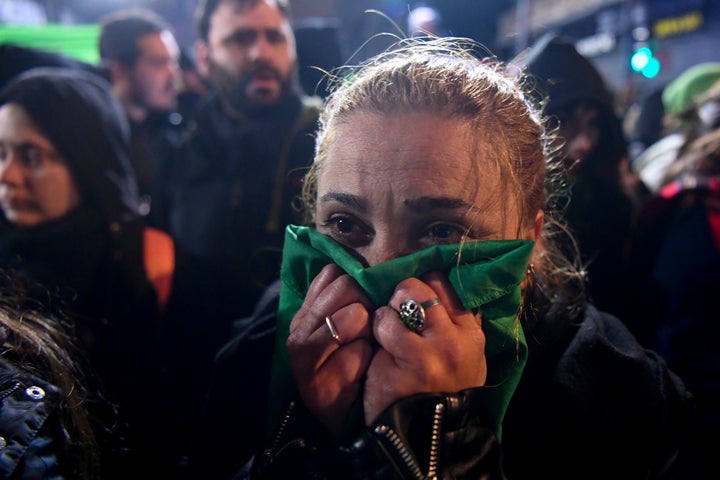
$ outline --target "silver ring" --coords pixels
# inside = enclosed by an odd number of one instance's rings
[[[338,345],[342,345],[341,339],[333,322],[331,316],[326,316],[325,318],[325,322],[329,330],[332,337],[336,342]]]
[[[426,310],[435,305],[437,305],[441,303],[439,298],[438,297],[434,297],[430,299],[429,299],[419,305]]]
[[[419,303],[412,299],[404,301],[400,306],[399,316],[403,324],[409,329],[415,332],[420,332],[424,328],[426,317],[425,310],[440,303],[439,298],[434,297],[421,303]]]

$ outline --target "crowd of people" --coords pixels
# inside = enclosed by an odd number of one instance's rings
[[[0,97],[0,452],[2,478],[126,479],[134,475],[186,479],[449,479],[602,478],[643,479],[718,478],[720,467],[709,440],[720,434],[720,333],[712,312],[720,258],[720,62],[695,65],[662,88],[644,105],[663,108],[652,132],[622,114],[600,71],[565,38],[546,34],[516,58],[500,61],[472,41],[417,27],[385,51],[351,66],[336,58],[324,66],[323,92],[302,87],[296,35],[288,0],[200,0],[196,13],[198,40],[192,51],[177,42],[170,24],[146,8],[118,9],[102,19],[96,66],[31,48],[2,45]]]

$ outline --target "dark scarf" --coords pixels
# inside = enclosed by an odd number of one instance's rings
[[[88,208],[79,208],[61,219],[30,228],[19,228],[4,222],[0,225],[0,265],[11,272],[25,291],[27,298],[66,309],[83,319],[129,321],[121,317],[132,303],[146,295],[149,284],[143,280],[142,264],[137,259],[120,262],[114,258],[116,251],[112,246],[110,234],[96,211]]]

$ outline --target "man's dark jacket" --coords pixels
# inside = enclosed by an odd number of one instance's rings
[[[293,207],[301,188],[302,178],[312,161],[320,99],[295,93],[286,95],[277,106],[258,112],[253,116],[230,117],[217,96],[210,98],[197,114],[195,127],[191,129],[185,142],[169,164],[168,188],[158,214],[165,219],[165,227],[175,239],[179,248],[210,262],[217,268],[230,275],[233,291],[242,293],[233,295],[239,314],[248,315],[264,288],[278,275],[285,224],[300,222]]]

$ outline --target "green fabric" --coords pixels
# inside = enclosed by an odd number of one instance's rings
[[[397,284],[405,278],[418,277],[430,271],[444,271],[466,309],[482,308],[483,327],[486,337],[486,353],[488,368],[483,416],[491,422],[499,438],[504,414],[521,376],[527,356],[527,345],[517,317],[521,301],[520,283],[524,277],[534,242],[523,240],[484,241],[431,247],[404,257],[366,268],[343,247],[330,238],[310,228],[291,225],[287,227],[283,255],[277,331],[269,411],[270,431],[275,429],[289,400],[296,397],[296,389],[291,374],[285,345],[291,320],[300,307],[311,282],[326,264],[335,263],[356,280],[376,306],[387,304]],[[356,412],[345,431],[352,433],[362,427],[361,418]],[[458,251],[462,260],[458,265]]]

